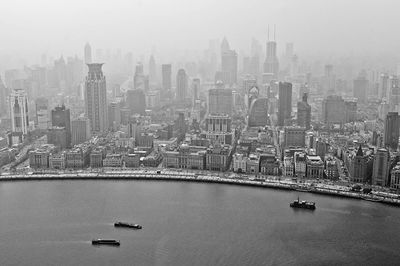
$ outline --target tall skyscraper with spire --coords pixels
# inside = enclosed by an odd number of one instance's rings
[[[89,119],[92,132],[99,133],[105,132],[108,128],[107,103],[106,78],[103,74],[102,69],[102,63],[90,63],[92,64],[87,64],[89,68],[88,74],[86,78],[85,87],[85,101],[86,115]]]
[[[8,100],[9,104],[9,108],[11,123],[11,133],[9,136],[9,144],[15,144],[22,143],[25,135],[28,134],[29,123],[28,112],[28,99],[26,91],[22,89],[16,89],[11,92]]]
[[[85,47],[84,48],[84,54],[85,64],[91,64],[92,62],[92,54],[91,47],[89,43],[86,43]]]
[[[264,64],[264,73],[269,73],[273,74],[273,79],[278,79],[279,69],[279,61],[277,55],[277,47],[275,31],[275,26],[274,29],[274,39],[270,41],[269,32],[269,26],[268,29],[268,40],[266,46],[266,58]]]
[[[222,80],[225,84],[229,84],[229,85],[238,83],[237,82],[237,64],[238,66],[237,58],[237,54],[235,50],[231,50],[228,42],[226,38],[224,38],[221,44],[221,69],[223,80]]]

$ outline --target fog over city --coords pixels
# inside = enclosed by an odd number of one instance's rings
[[[0,265],[358,265],[398,265],[400,260],[400,67],[399,0],[61,0],[9,0],[0,4]]]
[[[29,57],[32,63],[39,58],[38,54],[46,53],[55,56],[61,54],[82,54],[81,44],[88,41],[95,47],[107,49],[120,49],[133,52],[137,57],[155,50],[162,56],[169,57],[170,53],[191,50],[201,50],[208,46],[208,40],[226,36],[236,50],[249,51],[250,41],[253,37],[264,43],[267,38],[267,26],[275,24],[277,29],[276,39],[279,43],[294,42],[299,53],[306,55],[330,56],[334,55],[349,56],[356,55],[381,56],[391,52],[396,53],[400,39],[400,35],[395,33],[400,2],[395,0],[337,0],[333,1],[307,0],[284,0],[280,1],[266,0],[206,0],[198,1],[176,0],[117,0],[113,1],[103,0],[45,0],[31,1],[18,0],[2,2],[0,13],[0,28],[1,36],[0,55],[16,53]],[[283,47],[279,47],[278,54],[283,54]]]

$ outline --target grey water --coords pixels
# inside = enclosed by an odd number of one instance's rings
[[[0,265],[394,265],[400,263],[400,208],[359,200],[336,198],[305,193],[218,184],[208,184],[146,181],[64,181],[0,182]],[[288,204],[299,196],[303,200],[316,201],[317,211],[291,209]],[[95,238],[113,238],[121,241],[121,247],[92,246],[90,241]],[[115,229],[113,224],[116,220],[143,224],[143,230]]]

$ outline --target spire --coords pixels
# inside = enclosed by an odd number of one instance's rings
[[[357,150],[356,156],[358,156],[362,157],[363,156],[363,152],[361,144],[359,146],[358,152]]]
[[[269,38],[270,34],[269,29],[269,23],[268,26],[268,32],[267,41],[271,40]]]

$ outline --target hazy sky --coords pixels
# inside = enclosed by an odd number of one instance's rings
[[[296,51],[304,53],[348,54],[392,52],[396,54],[400,46],[399,21],[400,1],[395,0],[219,0],[43,0],[4,0],[0,7],[0,53],[10,52],[61,54],[82,54],[85,42],[89,41],[93,48],[120,48],[124,51],[134,51],[134,53],[148,53],[154,46],[161,54],[173,49],[206,49],[209,39],[227,37],[233,49],[249,51],[251,38],[255,37],[264,43],[267,37],[267,24],[276,24],[279,55],[283,52],[284,42],[294,42]]]

